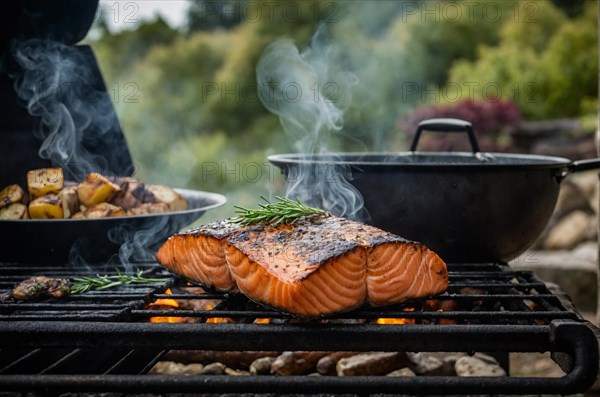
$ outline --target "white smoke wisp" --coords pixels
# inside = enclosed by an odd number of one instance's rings
[[[33,132],[42,142],[39,151],[40,158],[48,159],[56,166],[61,167],[65,170],[65,174],[77,179],[83,179],[90,171],[101,171],[109,168],[105,158],[86,149],[84,142],[107,142],[109,133],[114,126],[115,121],[111,102],[104,101],[103,92],[98,92],[92,84],[94,80],[93,72],[87,66],[82,54],[77,48],[48,40],[33,39],[25,41],[14,41],[12,47],[12,52],[15,60],[20,67],[20,73],[15,77],[14,88],[30,114],[40,119],[40,127]]]
[[[155,261],[155,252],[159,245],[169,236],[177,232],[181,226],[177,221],[167,216],[150,216],[143,222],[138,222],[134,224],[124,223],[111,229],[108,233],[109,240],[120,246],[118,256],[118,261],[125,266],[127,271],[134,271],[130,268],[132,263],[151,262]]]
[[[256,70],[259,97],[266,108],[278,116],[286,135],[295,142],[295,147],[298,152],[304,154],[304,159],[309,160],[314,154],[327,155],[329,161],[325,163],[304,163],[288,169],[286,176],[287,182],[285,195],[293,199],[298,198],[312,205],[326,209],[336,215],[353,219],[364,220],[368,215],[363,207],[364,203],[361,193],[350,183],[352,176],[350,166],[339,163],[339,156],[327,150],[327,146],[335,135],[342,130],[344,112],[351,103],[351,88],[359,82],[354,74],[339,67],[337,46],[327,42],[324,29],[320,28],[311,40],[309,46],[301,52],[290,39],[278,39],[267,47],[258,62]]]

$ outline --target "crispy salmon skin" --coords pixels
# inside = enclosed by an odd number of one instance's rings
[[[301,317],[314,317],[349,310],[368,302],[374,305],[386,305],[437,294],[447,290],[448,278],[446,265],[435,253],[420,243],[410,241],[368,225],[333,216],[314,216],[299,219],[292,225],[285,224],[274,226],[260,224],[243,226],[227,221],[216,222],[172,236],[157,252],[157,260],[172,272],[202,284],[226,291],[238,289],[254,300]]]

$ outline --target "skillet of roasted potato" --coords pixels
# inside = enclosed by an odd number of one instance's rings
[[[166,212],[185,211],[189,205],[188,201],[175,190],[167,186],[146,184],[132,177],[106,177],[98,173],[91,173],[80,183],[65,181],[62,168],[44,168],[27,172],[27,192],[20,186],[15,184],[4,187],[0,192],[0,219],[7,220],[30,219],[76,219],[147,215]]]
[[[150,249],[162,243],[167,237],[200,218],[206,210],[220,206],[227,201],[221,194],[185,189],[174,189],[166,186],[146,184],[132,177],[107,177],[93,172],[79,183],[64,180],[61,168],[48,168],[29,172],[27,186],[10,185],[0,188],[0,262],[55,263],[77,262],[83,257],[87,263],[116,260],[123,244],[127,242],[127,249]]]

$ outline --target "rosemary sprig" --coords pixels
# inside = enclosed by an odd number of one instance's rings
[[[107,275],[101,276],[97,274],[96,277],[85,277],[73,278],[74,283],[71,285],[70,292],[72,294],[79,294],[87,292],[93,289],[96,290],[105,290],[116,286],[130,284],[167,284],[167,279],[149,278],[143,277],[141,269],[138,269],[135,276],[121,274],[117,268],[116,275]]]
[[[265,198],[261,196],[261,198],[267,204],[259,203],[259,209],[248,209],[243,207],[235,206],[238,215],[232,219],[232,222],[247,225],[263,222],[276,226],[283,223],[292,224],[301,217],[315,215],[331,216],[330,212],[320,209],[311,207],[303,203],[298,197],[295,201],[284,197],[276,196],[277,202],[271,203]]]

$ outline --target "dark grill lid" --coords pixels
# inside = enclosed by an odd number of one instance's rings
[[[79,168],[83,174],[93,170],[113,175],[132,175],[133,169],[131,157],[112,103],[93,53],[90,47],[74,45],[85,37],[94,19],[98,5],[98,0],[20,0],[3,4],[0,14],[0,109],[0,141],[0,187],[13,183],[24,185],[26,172],[31,169],[50,166],[64,166],[64,164],[55,164],[37,154],[43,140],[34,135],[35,131],[43,128],[40,117],[31,115],[25,107],[25,100],[17,95],[14,82],[22,76],[24,71],[13,56],[24,44],[37,40],[41,43],[49,43],[48,48],[55,48],[54,56],[58,59],[77,64],[84,79],[60,82],[56,97],[48,100],[62,103],[75,119],[82,112],[87,115],[96,115],[99,120],[92,119],[90,124],[77,130],[82,136],[77,138],[86,154],[86,159],[75,159],[76,163],[87,162],[86,167],[71,166],[72,171]],[[67,172],[68,179],[82,179],[82,175]],[[38,54],[45,49],[45,45],[40,45],[31,53]],[[81,100],[71,101],[73,96],[78,96]],[[97,109],[103,109],[102,116],[98,115]]]
[[[2,48],[6,49],[11,39],[26,39],[35,38],[48,39],[70,45],[75,44],[84,38],[92,24],[98,4],[98,0],[18,0],[3,3],[0,15],[0,37]]]

